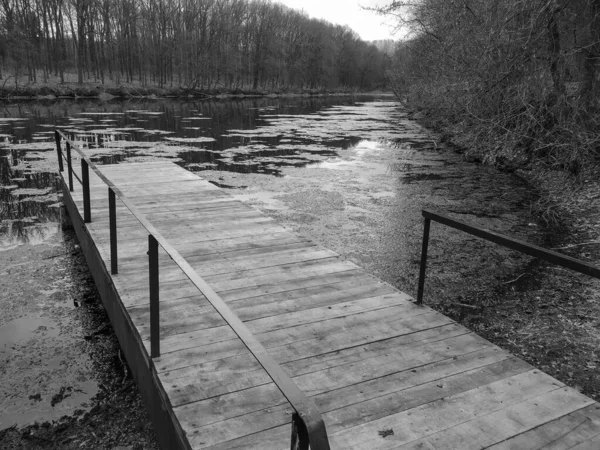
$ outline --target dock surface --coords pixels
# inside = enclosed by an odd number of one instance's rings
[[[172,163],[163,161],[99,166],[102,171],[218,294],[322,413],[332,449],[600,449],[600,405],[426,306],[417,306],[410,297],[367,273],[339,255],[277,224],[274,220],[228,195],[225,191]],[[292,408],[254,356],[173,261],[160,250],[160,358],[150,358],[148,272],[148,232],[118,199],[117,204],[118,247],[118,274],[111,275],[107,185],[90,170],[91,223],[83,223],[82,187],[75,182],[74,193],[64,187],[64,200],[115,331],[146,402],[160,442],[166,448],[257,449],[290,449]]]

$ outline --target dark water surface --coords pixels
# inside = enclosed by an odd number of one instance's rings
[[[0,322],[0,364],[7,364],[0,378],[15,377],[26,363],[49,369],[30,384],[40,386],[41,401],[33,391],[20,392],[13,382],[8,400],[0,405],[0,410],[19,410],[18,424],[57,416],[51,400],[60,386],[42,380],[65,376],[72,391],[87,394],[69,407],[83,407],[98,388],[90,385],[91,371],[77,366],[73,375],[66,360],[73,360],[72,349],[49,362],[41,350],[37,359],[11,364],[15,352],[26,354],[29,348],[39,348],[41,340],[62,340],[66,347],[81,345],[82,335],[72,309],[82,302],[71,289],[75,282],[66,268],[69,256],[49,266],[39,265],[42,259],[65,253],[64,233],[60,229],[60,200],[56,180],[57,163],[52,130],[59,127],[75,140],[101,165],[164,159],[180,164],[270,215],[289,228],[305,234],[414,296],[422,226],[420,210],[425,207],[446,211],[483,226],[535,241],[540,235],[529,217],[530,193],[520,181],[487,167],[465,163],[462,157],[443,148],[434,134],[416,124],[392,97],[329,97],[321,98],[196,101],[72,102],[4,106],[0,111],[0,255],[1,305],[6,311]],[[463,296],[465,290],[481,289],[495,284],[524,262],[521,258],[477,240],[433,226],[428,291],[430,298]],[[13,423],[0,413],[0,429]],[[54,322],[41,325],[51,310]],[[85,348],[80,348],[80,360],[86,359]]]

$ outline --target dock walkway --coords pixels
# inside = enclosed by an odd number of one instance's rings
[[[274,220],[230,196],[221,189],[174,164],[165,161],[100,166],[101,173],[115,185],[231,309],[290,378],[315,405],[324,420],[331,449],[600,449],[600,405],[426,306],[417,306],[409,296],[372,276],[335,253],[278,225]],[[149,293],[148,232],[117,198],[118,274],[111,275],[108,187],[92,170],[90,174],[91,223],[84,223],[82,188],[77,184],[71,193],[63,174],[64,198],[84,252],[121,345],[145,399],[158,438],[164,448],[259,449],[289,449],[293,408],[249,349],[170,257],[160,250],[160,357],[151,358]]]

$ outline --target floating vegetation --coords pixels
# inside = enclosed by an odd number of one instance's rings
[[[56,193],[49,193],[45,195],[39,195],[27,197],[24,198],[19,200],[19,202],[32,202],[30,201],[37,202],[45,203],[50,202],[55,202],[59,199]],[[14,192],[13,195],[15,195]]]
[[[173,134],[176,132],[167,130],[151,129],[135,128],[131,130],[141,131],[146,134],[151,135],[164,135]]]
[[[94,116],[121,116],[125,114],[124,112],[80,112],[79,114],[83,115]]]
[[[56,149],[54,142],[34,142],[16,143],[12,143],[6,142],[4,143],[0,143],[0,148],[5,148],[13,150],[39,151],[47,151]]]
[[[20,122],[28,120],[28,118],[16,118],[4,117],[0,117],[0,123],[5,122]]]
[[[124,136],[129,134],[121,129],[107,128],[105,129],[95,129],[87,130],[87,134],[91,134],[110,135],[122,135]]]
[[[212,137],[208,137],[203,136],[199,137],[192,138],[180,137],[168,137],[162,138],[169,141],[179,142],[192,143],[216,142],[216,139]]]
[[[162,111],[154,111],[141,110],[137,111],[127,111],[129,112],[133,112],[144,115],[157,116],[164,114],[164,112]]]
[[[18,196],[25,195],[30,196],[45,195],[49,193],[53,190],[51,187],[47,187],[49,188],[38,189],[34,188],[20,188],[12,191],[12,195],[14,196]]]
[[[154,142],[131,141],[125,140],[113,140],[115,141],[106,142],[103,147],[105,149],[117,149],[122,150],[120,149],[141,148],[149,148],[157,144]]]
[[[201,163],[203,164],[197,163],[190,163],[185,166],[189,169],[198,169],[202,170],[213,169],[218,167],[218,164],[214,163]]]

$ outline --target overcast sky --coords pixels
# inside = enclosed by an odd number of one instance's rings
[[[369,11],[362,10],[360,6],[372,6],[389,3],[385,0],[272,0],[298,10],[303,10],[311,17],[320,19],[324,19],[334,24],[347,25],[359,34],[366,41],[385,39],[399,39],[392,35],[393,26],[386,25],[386,23],[393,25],[393,19],[381,16]]]

